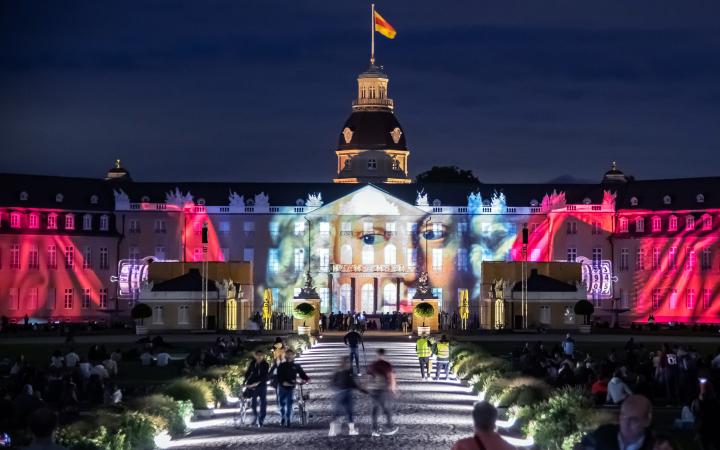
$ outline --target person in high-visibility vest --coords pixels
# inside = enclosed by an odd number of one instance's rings
[[[446,336],[447,335],[442,335],[440,339],[435,346],[435,353],[437,357],[436,365],[436,369],[435,380],[439,379],[440,370],[444,370],[444,380],[448,380],[449,366],[450,348],[450,344]]]
[[[422,380],[429,380],[430,376],[430,367],[429,362],[432,355],[432,347],[429,340],[425,334],[422,334],[416,342],[416,352],[419,360],[421,375]]]

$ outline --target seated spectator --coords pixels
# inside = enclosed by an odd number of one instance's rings
[[[464,438],[458,441],[453,445],[452,450],[479,450],[483,449],[490,450],[514,450],[515,447],[507,443],[495,430],[495,422],[497,418],[497,411],[495,407],[488,402],[484,401],[475,404],[473,411],[474,430],[475,432],[474,436],[468,438]]]
[[[678,449],[674,442],[670,436],[663,435],[661,436],[656,436],[654,445],[652,450],[674,450]]]
[[[38,409],[44,406],[43,402],[35,396],[35,392],[32,385],[26,384],[23,388],[22,392],[15,397],[14,402],[14,406],[16,414],[16,417],[21,425],[23,425],[28,416]]]
[[[622,379],[620,370],[616,370],[613,377],[608,384],[607,402],[616,405],[622,403],[628,396],[632,395],[632,392]]]
[[[679,419],[675,419],[673,427],[679,429],[692,429],[695,424],[695,417],[690,405],[683,406]]]
[[[87,359],[88,358],[82,357],[79,365],[81,376],[82,374],[83,379],[87,379],[90,377],[91,373],[92,366]]]
[[[603,425],[583,438],[580,448],[587,450],[622,450],[626,449],[645,450],[653,450],[654,440],[650,428],[652,421],[652,404],[646,397],[638,395],[630,395],[623,403],[620,410],[619,424]]]
[[[20,354],[22,355],[18,356],[14,364],[11,368],[10,371],[10,375],[16,375],[22,371],[25,367],[25,360],[24,355]]]
[[[108,371],[103,364],[97,364],[92,368],[91,372],[91,376],[94,375],[98,375],[102,380],[107,379],[111,376],[110,375]]]
[[[103,365],[107,371],[109,375],[113,377],[117,375],[118,371],[118,366],[117,362],[110,357],[107,358],[107,359],[103,361]]]
[[[170,360],[170,355],[166,352],[162,352],[158,353],[156,357],[157,365],[159,367],[164,367],[168,365]]]
[[[114,383],[107,383],[104,394],[104,405],[116,405],[121,403],[123,397],[122,392],[118,386]]]
[[[146,351],[144,351],[140,356],[141,364],[144,366],[150,366],[153,360],[153,356],[150,352]]]
[[[73,368],[79,363],[80,359],[79,355],[75,352],[73,348],[71,348],[69,352],[65,355],[65,361],[66,367],[71,368]]]
[[[53,435],[58,423],[58,418],[56,412],[44,407],[35,411],[30,417],[29,421],[30,429],[33,435],[33,443],[26,449],[31,450],[64,450],[64,448],[54,443]]]
[[[120,363],[118,362],[122,361],[122,353],[120,349],[119,348],[117,349],[111,353],[110,358],[117,363]]]
[[[61,353],[60,350],[55,350],[52,355],[50,359],[50,365],[55,368],[62,369],[64,365],[64,358]]]

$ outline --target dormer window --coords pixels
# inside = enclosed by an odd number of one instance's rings
[[[435,199],[434,201],[433,199],[433,206],[438,207],[442,206],[441,205],[441,201],[439,199]]]
[[[377,168],[377,160],[373,159],[369,159],[367,163],[367,166],[368,170],[376,170]]]
[[[204,198],[200,198],[197,200],[197,204],[203,206],[205,205],[205,200]]]
[[[296,206],[304,206],[305,202],[303,199],[297,199],[296,202]]]
[[[587,198],[584,198],[582,202],[583,202],[584,205],[588,205],[592,204],[592,200],[591,199],[586,197]]]
[[[695,223],[694,216],[690,215],[686,216],[686,231],[693,231],[695,228]]]
[[[28,227],[31,229],[38,229],[39,227],[39,215],[36,213],[30,213],[28,217]]]
[[[59,193],[57,193],[55,199],[56,203],[62,203],[64,199],[64,198],[63,194]]]
[[[662,231],[661,217],[657,216],[653,216],[655,217],[652,217],[652,230],[653,232],[657,232]]]
[[[624,217],[621,217],[619,220],[619,225],[618,223],[619,231],[619,232],[623,233],[628,232],[628,219]]]
[[[672,201],[671,197],[668,195],[667,195],[663,197],[663,204],[668,205],[670,205]]]
[[[539,204],[538,200],[534,199],[533,198],[530,202],[530,206],[533,207],[537,207]]]
[[[65,227],[63,227],[67,230],[72,230],[75,228],[74,215],[72,214],[67,214],[65,217]]]
[[[28,193],[26,191],[22,191],[20,194],[19,199],[20,197],[20,201],[27,201],[29,197]]]
[[[638,198],[636,197],[631,197],[630,201],[630,205],[633,206],[638,206]]]
[[[108,231],[109,227],[109,216],[107,215],[102,215],[100,218],[100,223],[99,227],[101,231]]]
[[[678,225],[678,218],[674,215],[669,217],[668,222],[668,231],[677,231]]]
[[[712,230],[712,217],[708,214],[706,214],[702,216],[702,228],[704,231],[708,231]]]
[[[83,217],[83,230],[91,230],[92,228],[92,216],[89,214],[85,214]]]
[[[98,202],[98,196],[96,195],[92,195],[90,198],[90,203],[94,205],[96,205]]]
[[[704,203],[704,195],[702,194],[698,194],[696,197],[696,202],[699,203]]]
[[[635,224],[636,232],[644,232],[644,218],[642,217],[637,217],[635,220]]]
[[[15,212],[14,212],[10,214],[10,224],[11,228],[20,228],[21,226],[21,213]]]
[[[146,203],[150,202],[150,197],[146,195],[141,197],[141,201],[142,203]]]
[[[47,218],[47,229],[51,229],[53,230],[57,229],[57,214],[55,213],[50,213]]]

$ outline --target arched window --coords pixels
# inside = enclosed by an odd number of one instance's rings
[[[661,218],[658,216],[653,216],[652,219],[652,231],[654,232],[658,232],[662,230]]]
[[[344,244],[341,248],[341,253],[340,258],[341,264],[353,264],[352,247],[348,244]]]
[[[619,232],[628,232],[628,219],[624,217],[621,217],[619,220]]]
[[[397,298],[397,286],[392,283],[387,283],[383,289],[383,297],[382,312],[391,312],[396,310]]]
[[[644,232],[644,218],[642,217],[637,217],[635,220],[636,233],[637,232]]]
[[[677,217],[673,215],[669,217],[668,222],[668,231],[677,231],[678,223]]]
[[[363,245],[362,250],[362,264],[374,264],[374,247],[371,245]]]
[[[686,228],[685,226],[686,231],[693,231],[695,228],[695,220],[694,216],[690,215],[687,215],[686,218]]]
[[[350,284],[341,284],[340,291],[339,305],[338,306],[340,311],[346,312],[351,310],[352,294],[352,290]]]
[[[384,263],[388,265],[395,265],[397,262],[397,252],[396,248],[393,244],[389,244],[385,247],[384,252]]]
[[[712,217],[708,214],[706,214],[702,216],[702,228],[705,232],[706,231],[712,230]]]
[[[374,313],[374,289],[372,284],[368,283],[361,286],[361,310],[367,313]]]

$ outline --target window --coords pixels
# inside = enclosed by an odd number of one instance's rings
[[[530,260],[533,261],[540,261],[541,259],[541,249],[539,248],[532,248],[530,254]]]
[[[676,216],[670,216],[668,220],[668,231],[677,231],[678,221]]]
[[[567,261],[570,262],[575,262],[577,258],[577,249],[575,248],[568,248],[567,251]]]
[[[658,248],[653,248],[652,251],[652,270],[659,270],[660,266],[660,249]]]
[[[622,248],[620,254],[620,259],[619,270],[622,271],[626,271],[628,270],[629,262],[629,249],[625,248]]]
[[[189,306],[187,305],[179,305],[178,308],[178,325],[185,325],[189,324]]]
[[[467,222],[461,222],[457,224],[457,232],[459,236],[462,236],[466,234],[468,229],[468,225]],[[534,224],[532,225],[536,225],[538,224]]]
[[[154,223],[154,232],[157,234],[165,234],[167,233],[166,222],[165,220],[157,219]]]
[[[39,227],[39,218],[38,214],[34,213],[30,213],[28,217],[28,227],[31,229],[38,229]]]
[[[352,264],[353,260],[352,252],[352,248],[349,244],[344,244],[341,248],[341,253],[340,258],[341,264]]]
[[[408,222],[407,224],[406,222],[406,230],[408,235],[416,235],[417,233],[417,223],[412,222]]]
[[[367,283],[362,285],[361,290],[361,310],[370,313],[374,313],[374,303],[375,297],[373,284]]]
[[[101,288],[99,292],[99,308],[104,309],[108,308],[108,289],[106,288]]]
[[[349,222],[342,222],[341,225],[341,235],[348,236],[352,235],[352,224]]]
[[[702,252],[701,269],[703,270],[707,270],[711,269],[712,264],[711,251],[709,248],[705,248]]]
[[[330,226],[329,222],[324,221],[319,223],[319,233],[321,237],[329,237],[330,233]]]
[[[86,246],[84,249],[83,258],[83,269],[88,269],[92,268],[92,250],[90,246]]]
[[[87,231],[92,229],[92,216],[89,214],[85,214],[83,217],[83,230]]]
[[[156,260],[160,261],[164,261],[166,257],[165,252],[165,247],[163,246],[156,246],[155,248],[154,255]]]
[[[437,272],[441,272],[443,269],[443,248],[433,248],[432,251],[432,267],[433,271]]]
[[[73,307],[73,288],[69,288],[64,290],[64,309],[72,309]]]
[[[10,268],[13,269],[19,269],[20,267],[20,249],[19,244],[13,244],[11,245],[10,256]]]
[[[37,310],[38,304],[38,288],[30,288],[27,295],[26,302],[26,309],[33,311]]]
[[[572,306],[565,306],[563,310],[563,324],[568,325],[573,325],[575,322],[575,315],[574,310]]]
[[[363,234],[370,234],[374,232],[373,225],[373,223],[371,222],[363,222]]]
[[[571,235],[577,234],[577,222],[571,220],[567,222],[566,229],[566,234]]]
[[[329,302],[330,296],[330,292],[329,288],[325,287],[320,287],[317,291],[320,298],[320,309],[322,313],[326,313],[330,312],[330,306]]]
[[[20,228],[21,226],[21,214],[17,212],[14,212],[10,214],[10,224],[11,228]]]
[[[65,229],[68,230],[74,230],[75,228],[75,216],[72,214],[67,214],[65,217]]]
[[[621,288],[619,290],[620,303],[620,307],[623,308],[628,308],[629,306],[628,293],[626,292]]]
[[[305,231],[305,221],[296,221],[294,224],[294,235],[297,236],[303,235]]]
[[[362,248],[362,254],[361,256],[362,264],[374,264],[374,247],[370,245],[363,245]]]
[[[602,259],[602,248],[596,247],[592,249],[592,258],[593,264],[599,265],[599,264]]]
[[[657,232],[662,231],[662,229],[661,218],[657,216],[653,216],[651,222],[652,230],[653,232]]]
[[[712,230],[712,218],[711,216],[706,214],[702,218],[702,228],[704,231],[708,231]]]
[[[387,222],[386,225],[385,230],[386,234],[388,237],[393,236],[396,232],[396,223],[394,222]]]
[[[541,324],[547,325],[551,324],[551,307],[548,305],[541,305],[540,308],[540,315],[539,320]]]
[[[329,272],[329,248],[321,248],[317,250],[318,256],[319,272]]]
[[[304,253],[304,249],[300,248],[295,248],[294,251],[294,271],[297,272],[302,272],[305,264],[304,257],[305,259]]]
[[[601,223],[596,221],[593,221],[591,224],[591,234],[596,235],[602,234],[601,233]]]
[[[642,217],[638,217],[635,219],[635,223],[636,233],[637,231],[639,233],[644,232],[644,218]]]
[[[443,305],[443,289],[438,287],[434,287],[436,288],[432,288],[432,294],[437,298],[438,302],[438,306],[442,309]]]
[[[444,225],[441,223],[432,223],[432,235],[431,239],[439,239],[443,237],[444,233]]]
[[[391,244],[385,245],[384,254],[384,263],[387,265],[393,265],[397,264],[397,251],[395,245]]]
[[[152,323],[155,325],[162,325],[164,324],[163,315],[163,307],[161,306],[154,306],[153,308]]]
[[[387,283],[383,288],[383,294],[382,311],[383,313],[388,312],[388,313],[396,310],[397,300],[397,286],[393,283]]]
[[[668,257],[668,268],[670,269],[674,269],[676,268],[677,258],[677,247],[671,247],[669,248]]]
[[[71,246],[66,246],[65,249],[65,268],[70,269],[74,268],[74,248]]]
[[[101,270],[105,270],[109,269],[109,265],[108,248],[100,248],[100,258],[99,265]]]
[[[140,252],[138,247],[136,246],[131,246],[128,251],[129,257],[129,259],[133,260],[137,260],[140,259]],[[202,248],[199,247],[195,249],[195,253],[198,254],[199,252],[199,259],[194,260],[197,261],[202,261]]]
[[[203,223],[196,221],[192,223],[193,234],[196,236],[201,236],[202,233]],[[131,233],[132,231],[132,223],[131,225]]]
[[[694,216],[689,215],[687,216],[686,217],[686,231],[693,231],[695,228],[695,221]]]
[[[619,219],[618,228],[619,228],[619,232],[623,233],[628,232],[628,219],[624,217],[623,217]]]
[[[639,247],[636,251],[635,262],[636,271],[640,271],[644,270],[644,251],[640,248]]]
[[[243,249],[243,261],[252,262],[254,262],[254,248],[250,247],[247,247]]]
[[[272,274],[277,274],[279,271],[279,250],[276,248],[270,248],[268,255],[268,271]]]
[[[630,307],[634,310],[637,308],[638,304],[638,290],[634,288],[632,296],[631,303]]]
[[[655,288],[657,289],[653,289],[652,298],[652,307],[653,311],[658,309],[661,302],[661,289]]]
[[[352,295],[352,289],[350,284],[345,283],[340,286],[340,294],[339,303],[338,307],[340,311],[351,311]]]
[[[271,222],[269,225],[269,230],[271,237],[276,238],[279,236],[279,223],[277,222]],[[228,230],[229,232],[229,228],[228,226]]]
[[[226,247],[223,247],[219,250],[221,250],[221,252],[219,256],[222,258],[221,261],[230,261],[230,249]]]
[[[409,270],[414,270],[417,266],[417,249],[413,248],[407,248],[406,251],[406,263],[408,267]]]
[[[705,288],[704,290],[703,288],[703,308],[705,309],[709,309],[711,304],[711,293],[710,289]]]
[[[140,233],[140,221],[137,219],[130,219],[129,224],[129,232],[132,233]],[[194,225],[199,226],[197,225],[202,225],[196,222]]]
[[[686,260],[685,269],[689,271],[695,270],[694,269],[696,265],[696,254],[694,250],[691,248],[689,246],[686,250]]]
[[[39,250],[38,246],[34,244],[30,246],[28,262],[28,268],[31,269],[39,269]]]
[[[57,229],[57,214],[53,213],[50,213],[47,218],[47,229]]]
[[[102,215],[100,218],[100,227],[99,227],[101,231],[108,231],[109,227],[109,216],[107,215]]]
[[[669,292],[669,308],[673,310],[677,308],[677,300],[678,302],[677,294],[677,290],[672,288]]]
[[[695,290],[689,287],[686,291],[686,308],[690,310],[694,309],[695,307]]]
[[[48,248],[48,269],[56,269],[57,267],[57,247],[54,245],[49,245]]]
[[[367,163],[368,170],[376,170],[377,168],[377,160],[373,159],[369,159]]]
[[[10,288],[9,290],[8,307],[11,310],[15,310],[19,309],[19,293],[18,288]]]
[[[245,221],[243,224],[243,230],[244,234],[246,237],[250,237],[254,236],[255,232],[255,222],[253,221]]]
[[[81,307],[82,309],[86,309],[90,308],[91,302],[91,291],[88,287],[83,290],[81,301]]]
[[[463,248],[459,248],[457,254],[457,270],[463,272],[467,270],[468,262],[468,254],[467,249]]]

